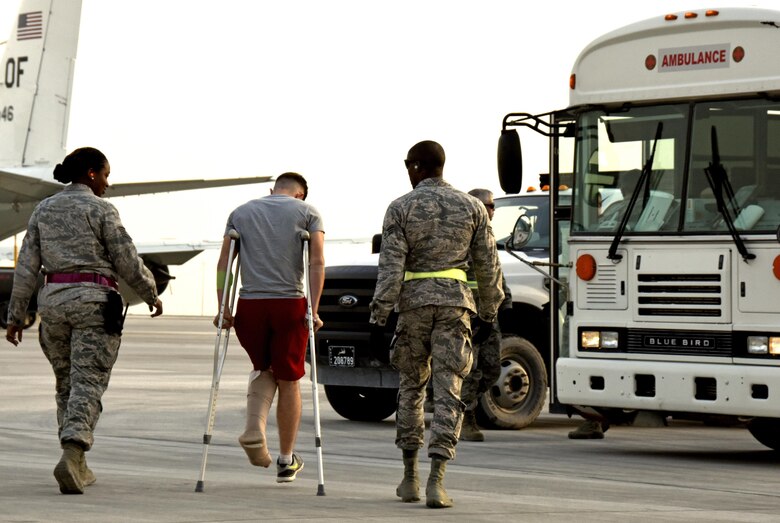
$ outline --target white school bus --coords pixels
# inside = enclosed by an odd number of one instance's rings
[[[505,192],[517,192],[523,183],[517,128],[530,128],[550,137],[552,260],[551,313],[552,401],[580,410],[597,411],[606,418],[644,410],[679,417],[740,419],[761,443],[780,451],[780,12],[755,9],[701,10],[663,15],[613,31],[595,40],[581,52],[570,75],[570,107],[539,115],[512,113],[505,117],[499,147],[499,177]],[[562,173],[573,173],[573,191],[565,206],[554,188]]]

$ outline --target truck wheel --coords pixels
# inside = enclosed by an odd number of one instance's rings
[[[515,336],[504,336],[501,343],[501,373],[495,384],[481,396],[477,413],[479,423],[485,427],[518,429],[526,427],[537,418],[545,403],[548,385],[545,363],[538,351],[530,342],[523,338]]]
[[[770,418],[755,418],[748,423],[748,429],[753,437],[762,444],[776,451],[780,451],[780,419]]]
[[[332,385],[325,385],[324,387],[327,399],[335,411],[344,418],[355,421],[382,421],[396,411],[398,389],[342,386]]]

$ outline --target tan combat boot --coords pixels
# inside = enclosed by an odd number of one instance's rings
[[[92,485],[96,482],[96,477],[93,472],[88,466],[86,460],[86,453],[82,453],[80,464],[80,476],[84,487]]]
[[[268,451],[265,432],[267,419],[277,387],[276,379],[271,371],[262,371],[259,377],[252,379],[250,375],[247,397],[247,414],[245,432],[239,436],[238,440],[245,452],[251,464],[268,468],[273,461]]]
[[[63,444],[63,453],[61,458],[54,470],[54,475],[59,485],[61,493],[66,494],[83,494],[84,490],[84,486],[80,472],[80,464],[84,454],[83,448],[78,444],[69,442]]]
[[[459,439],[463,441],[484,441],[484,435],[480,430],[477,424],[474,410],[466,410],[463,416],[463,420]]]
[[[568,433],[568,439],[604,439],[604,431],[601,422],[593,420],[586,420],[579,426],[575,430]]]
[[[404,476],[396,491],[397,496],[404,502],[415,502],[420,500],[419,493],[419,480],[417,466],[417,450],[403,450]]]
[[[453,501],[447,494],[443,484],[447,460],[440,457],[433,457],[431,461],[431,469],[426,488],[426,505],[430,508],[447,508],[453,506]]]

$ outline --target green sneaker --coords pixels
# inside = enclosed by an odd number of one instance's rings
[[[293,453],[292,458],[292,463],[288,465],[282,465],[277,461],[277,483],[282,483],[294,481],[299,471],[303,470],[305,464],[298,454]]]

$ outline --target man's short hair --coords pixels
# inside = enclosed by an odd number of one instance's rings
[[[287,172],[278,176],[275,181],[274,189],[295,189],[296,186],[303,190],[304,195],[302,200],[305,200],[308,194],[308,185],[304,177],[297,173],[291,172]]]
[[[419,162],[424,169],[431,171],[443,168],[445,161],[445,154],[441,145],[434,141],[427,140],[415,144],[409,151],[407,155],[407,159],[414,162]]]
[[[469,195],[473,196],[481,201],[481,202],[486,203],[490,198],[493,194],[489,189],[476,188],[469,191],[468,192]]]

